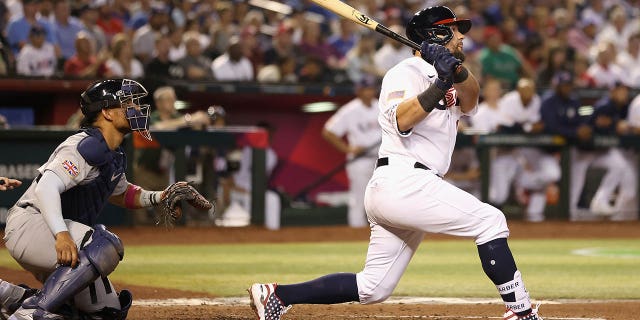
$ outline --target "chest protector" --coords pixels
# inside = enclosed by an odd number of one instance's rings
[[[63,217],[78,222],[91,226],[96,224],[97,219],[124,173],[126,168],[126,156],[121,146],[114,150],[110,150],[101,132],[95,128],[90,128],[83,131],[89,135],[78,143],[77,149],[81,156],[86,160],[88,164],[98,169],[99,175],[90,181],[84,181],[80,184],[66,191],[61,194],[61,202]]]

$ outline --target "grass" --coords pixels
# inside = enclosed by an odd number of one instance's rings
[[[156,287],[208,292],[218,296],[243,296],[247,287],[254,282],[271,282],[288,283],[304,281],[329,273],[340,272],[358,272],[364,263],[367,246],[365,242],[336,243],[244,244],[228,245],[150,246],[127,246],[124,260],[110,278],[117,282]],[[627,240],[596,239],[592,240],[511,240],[510,245],[529,291],[537,299],[580,298],[585,299],[640,299],[640,240]],[[497,297],[495,288],[482,271],[474,243],[468,240],[428,241],[423,243],[393,295],[420,296],[475,297]],[[603,256],[575,255],[572,251],[586,248],[594,248],[609,253]],[[20,268],[6,252],[0,255],[0,266]]]

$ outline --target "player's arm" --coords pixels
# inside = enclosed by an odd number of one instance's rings
[[[460,104],[461,111],[464,113],[469,113],[477,106],[480,92],[479,84],[477,80],[474,75],[463,66],[461,66],[459,71],[454,76],[453,87],[456,89]]]
[[[353,152],[354,151],[342,138],[335,134],[325,128],[324,128],[322,132],[322,134],[323,138],[336,148],[338,150],[343,153],[348,154]]]
[[[57,253],[57,262],[62,265],[69,265],[73,267],[77,266],[78,256],[78,251],[75,242],[71,236],[63,218],[61,206],[61,199],[60,195],[65,189],[65,184],[54,171],[46,170],[42,175],[37,184],[35,190],[40,211],[45,221],[55,238],[55,249]]]
[[[162,191],[148,191],[132,183],[126,182],[127,184],[125,191],[119,194],[113,195],[109,198],[109,202],[115,205],[129,209],[137,209],[149,207],[159,204],[162,195]]]
[[[0,177],[0,191],[4,191],[13,189],[20,186],[23,183],[19,180],[13,179],[5,177]]]

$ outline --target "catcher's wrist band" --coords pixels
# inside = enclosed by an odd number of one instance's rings
[[[142,190],[140,194],[140,202],[143,207],[155,206],[159,204],[161,197],[162,192],[158,191],[150,191]]]
[[[425,112],[429,113],[438,105],[439,101],[443,99],[446,92],[440,88],[436,84],[432,84],[431,86],[421,93],[417,95],[417,99],[421,106]]]

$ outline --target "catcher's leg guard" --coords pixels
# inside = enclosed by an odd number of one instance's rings
[[[128,314],[128,312],[132,304],[132,294],[127,290],[123,290],[119,293],[118,297],[121,305],[120,309],[106,307],[99,311],[91,313],[80,313],[80,320],[125,320]]]
[[[26,300],[23,304],[23,308],[38,309],[43,311],[34,312],[34,319],[49,319],[50,317],[46,315],[57,311],[64,303],[90,284],[100,276],[106,277],[113,272],[124,254],[124,249],[121,241],[116,235],[110,232],[102,225],[97,225],[92,235],[92,241],[78,252],[79,264],[76,268],[65,266],[58,267],[46,280],[41,291],[34,296]]]

